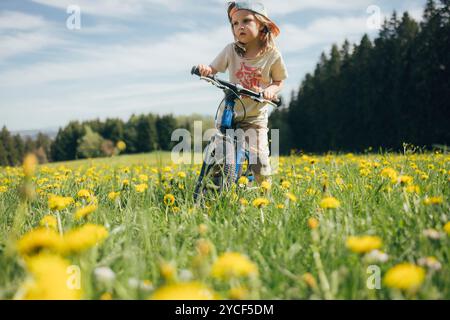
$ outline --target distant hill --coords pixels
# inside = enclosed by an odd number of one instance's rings
[[[33,139],[35,139],[39,133],[42,133],[46,135],[51,139],[53,140],[56,136],[59,128],[55,127],[51,127],[53,128],[48,128],[32,130],[22,130],[12,131],[11,133],[14,135],[19,134],[22,138],[26,138],[29,137]]]

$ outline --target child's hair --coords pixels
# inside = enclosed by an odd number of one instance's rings
[[[276,45],[274,40],[274,36],[270,30],[270,21],[265,17],[257,13],[253,13],[255,17],[263,26],[262,34],[260,35],[260,39],[263,43],[263,48],[259,55],[261,55],[269,51],[276,49]],[[236,40],[234,46],[235,50],[239,56],[244,57],[246,50],[245,46],[244,46]],[[233,25],[231,26],[233,34],[234,35]]]

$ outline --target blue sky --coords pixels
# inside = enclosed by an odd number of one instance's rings
[[[127,120],[132,113],[214,114],[223,93],[193,77],[189,74],[191,66],[201,63],[209,64],[225,45],[233,40],[226,16],[226,0],[0,0],[0,126],[6,125],[10,130],[43,129],[63,126],[71,120],[117,117]],[[353,42],[358,41],[365,32],[374,38],[378,31],[368,27],[367,22],[371,15],[366,9],[371,5],[380,7],[381,17],[390,16],[393,10],[400,12],[409,11],[416,20],[420,19],[426,0],[265,0],[265,4],[271,18],[280,26],[281,34],[276,43],[284,57],[290,75],[282,94],[287,98],[292,90],[297,89],[305,74],[313,70],[321,52],[330,49],[332,43],[341,44],[346,38]],[[66,22],[70,15],[67,11],[68,5],[78,5],[81,11],[81,29],[67,29]]]

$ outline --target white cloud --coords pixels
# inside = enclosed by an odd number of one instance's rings
[[[418,22],[421,22],[423,19],[423,11],[424,11],[422,7],[414,7],[416,8],[411,8],[407,10],[412,18]]]
[[[182,12],[187,10],[192,11],[209,11],[208,5],[202,5],[211,1],[177,0],[94,0],[76,0],[78,1],[70,0],[32,0],[33,2],[61,9],[65,11],[69,5],[73,5],[75,4],[79,6],[82,14],[85,13],[98,16],[107,16],[119,18],[126,18],[136,16],[145,15],[157,11],[154,9],[165,9],[174,12]]]
[[[226,43],[232,39],[228,26],[224,25],[218,28],[202,31],[197,30],[188,32],[182,32],[168,36],[165,40],[156,43],[148,40],[127,45],[108,45],[80,48],[72,43],[73,51],[78,58],[62,62],[42,62],[30,66],[26,66],[5,72],[0,79],[0,86],[16,86],[40,84],[56,81],[67,80],[99,79],[115,75],[148,74],[148,72],[173,74],[184,70],[188,70],[191,65],[201,63],[209,63]],[[340,18],[336,17],[320,18],[304,28],[291,24],[281,25],[283,31],[278,40],[279,46],[283,53],[299,52],[315,45],[342,41],[346,38],[353,39],[367,31],[365,17],[352,17]],[[71,51],[68,46],[66,50]]]
[[[0,35],[0,60],[4,60],[11,57],[18,55],[23,54],[34,52],[49,46],[62,43],[62,41],[50,35],[42,33],[43,34],[33,33],[19,33],[14,35]],[[4,81],[8,81],[5,78]]]
[[[18,86],[42,84],[55,81],[70,80],[91,80],[99,78],[106,78],[113,75],[147,75],[151,72],[168,74],[185,70],[189,70],[192,65],[200,63],[208,63],[225,45],[225,39],[231,39],[229,27],[223,27],[206,31],[185,32],[172,35],[157,44],[149,40],[128,45],[109,45],[81,48],[74,47],[77,57],[74,61],[69,60],[64,62],[43,62],[7,71],[1,74],[0,86]]]
[[[60,0],[56,1],[52,0],[32,0],[33,2],[49,6],[58,8],[66,11],[69,6],[73,5],[77,5],[81,8],[81,12],[91,14],[104,16],[117,15],[117,16],[124,15],[133,15],[138,13],[142,10],[144,2],[140,0],[94,0],[96,1],[88,0],[80,0],[76,1],[70,0]]]
[[[90,26],[83,26],[78,30],[76,32],[82,35],[108,35],[122,33],[130,32],[132,29],[126,25],[120,24],[113,24],[105,22],[99,22],[94,25]]]
[[[335,43],[342,43],[346,38],[350,41],[355,41],[360,38],[362,34],[370,32],[372,30],[367,29],[365,17],[346,17],[342,18],[332,16],[316,20],[306,27],[302,28],[292,24],[287,24],[280,26],[283,31],[278,40],[279,46],[282,51],[288,53],[301,51],[316,45]]]
[[[31,15],[20,12],[14,11],[2,11],[0,14],[0,31],[9,30],[7,31],[16,30],[27,30],[40,28],[47,27],[49,24],[45,19],[40,16]]]
[[[280,16],[296,12],[310,10],[316,10],[343,11],[349,11],[360,8],[364,8],[363,11],[364,13],[366,7],[374,2],[373,0],[302,0],[265,0],[263,2],[268,12],[269,16]]]
[[[32,15],[15,11],[2,11],[0,14],[0,59],[4,64],[6,59],[18,55],[34,52],[52,45],[64,43],[61,39],[59,39],[51,32],[52,24],[39,15]]]
[[[156,82],[143,84],[139,83],[100,88],[85,89],[81,92],[76,91],[72,94],[54,93],[46,99],[44,92],[39,98],[33,98],[33,102],[29,104],[29,98],[23,96],[8,104],[6,109],[0,108],[2,115],[0,119],[0,125],[6,124],[15,130],[20,130],[29,128],[48,127],[66,123],[72,120],[89,120],[95,118],[103,119],[117,117],[126,120],[133,113],[138,114],[150,112],[160,114],[172,113],[176,114],[197,113],[214,115],[217,106],[221,98],[220,90],[215,90],[206,83],[193,78],[192,81],[174,83],[168,82],[160,83]],[[35,124],[38,118],[39,125]]]

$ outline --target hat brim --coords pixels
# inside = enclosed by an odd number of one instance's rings
[[[279,28],[273,21],[266,17],[270,22],[269,23],[269,28],[271,29],[271,33],[276,37],[280,34],[280,30]]]
[[[255,13],[253,14],[258,14],[265,17],[269,22],[269,28],[274,37],[276,37],[280,34],[280,30],[276,23],[271,20],[268,16],[259,12],[249,9],[239,9],[235,7],[234,7],[228,10],[228,16],[230,23],[232,17],[237,11],[241,10],[245,10]]]

